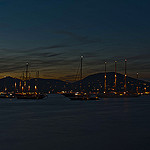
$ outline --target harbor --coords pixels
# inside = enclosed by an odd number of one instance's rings
[[[0,0],[0,150],[150,150],[150,21],[149,17],[150,11],[150,1],[132,0],[113,1],[113,0],[65,0]]]
[[[79,78],[80,79],[75,82],[71,83],[59,80],[51,79],[47,79],[49,80],[39,78],[39,71],[35,73],[37,74],[36,78],[30,78],[31,72],[29,69],[29,63],[27,62],[25,67],[25,71],[23,71],[23,74],[22,79],[12,78],[13,77],[8,77],[1,79],[1,87],[0,98],[7,98],[30,99],[42,99],[45,97],[50,93],[61,94],[65,96],[70,98],[72,100],[98,100],[101,98],[119,98],[138,97],[144,95],[149,95],[150,93],[150,83],[148,82],[143,81],[138,79],[139,73],[137,73],[137,78],[132,78],[127,76],[127,61],[125,58],[124,71],[124,75],[122,74],[117,73],[117,61],[115,61],[114,69],[115,67],[115,72],[107,72],[107,68],[106,66],[107,62],[104,63],[104,73],[97,74],[88,76],[88,77],[83,78],[83,56],[81,56],[80,59],[80,65],[78,73]],[[40,88],[46,85],[49,84],[48,86],[43,88],[44,89]],[[43,84],[42,81],[46,81]],[[58,83],[59,87],[57,85]]]

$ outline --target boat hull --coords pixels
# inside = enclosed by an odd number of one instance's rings
[[[44,94],[24,94],[26,95],[20,94],[18,94],[16,95],[17,99],[43,99],[43,98],[47,96]]]
[[[142,96],[138,94],[123,94],[121,95],[117,94],[111,95],[113,94],[99,94],[98,96],[101,98],[124,98],[137,97]]]
[[[99,100],[99,98],[97,97],[84,97],[80,96],[77,96],[73,97],[68,97],[72,100]]]

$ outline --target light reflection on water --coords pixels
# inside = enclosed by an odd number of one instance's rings
[[[75,149],[90,150],[92,149],[97,150],[107,150],[111,149],[126,150],[139,150],[149,150],[150,148],[149,142],[150,138],[150,97],[148,96],[144,97],[119,99],[102,99],[98,101],[70,101],[69,99],[59,95],[51,95],[48,99],[42,100],[34,100],[0,99],[0,150],[21,150],[31,149],[42,150],[40,149],[65,150]]]

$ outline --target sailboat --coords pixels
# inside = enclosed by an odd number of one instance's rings
[[[117,86],[116,88],[117,84],[117,80],[116,65],[117,61],[115,61],[115,80],[114,84],[115,83],[114,87],[115,91],[109,92],[107,92],[106,81],[106,61],[105,64],[105,71],[104,86],[104,93],[100,93],[99,96],[99,97],[104,98],[115,98],[130,97],[136,97],[141,96],[140,94],[136,93],[131,93],[127,91],[127,68],[126,70],[127,66],[127,61],[125,58],[125,67],[124,82],[124,92],[117,92]]]
[[[5,85],[5,80],[4,82],[4,91],[0,92],[0,98],[15,98],[15,96],[13,92],[10,92],[8,91],[6,86]]]
[[[25,81],[24,80],[24,85],[22,87],[22,92],[18,93],[16,93],[17,100],[18,99],[42,99],[48,95],[41,93],[37,92],[37,87],[35,84],[35,91],[33,92],[30,91],[30,85],[28,90],[27,83],[29,70],[28,72],[28,67],[29,65],[27,61],[26,66],[26,72],[25,70],[26,74]]]
[[[47,96],[45,95],[47,94],[37,93],[33,93],[29,92],[31,93],[22,93],[16,94],[17,99],[42,99]]]
[[[81,61],[80,68],[80,92],[76,92],[69,95],[71,96],[66,96],[72,100],[98,100],[99,98],[94,94],[89,94],[88,92],[88,94],[84,92],[83,91],[82,77],[83,71],[82,73],[83,63],[83,56],[81,56],[81,58],[80,63]]]
[[[0,92],[0,98],[15,98],[15,95],[13,93],[5,92]]]

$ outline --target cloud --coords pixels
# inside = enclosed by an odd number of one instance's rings
[[[17,72],[25,70],[25,65],[26,61],[30,61],[29,62],[34,69],[37,67],[37,69],[44,68],[48,65],[49,67],[50,63],[52,65],[57,65],[57,62],[59,62],[60,56],[64,54],[62,53],[64,52],[50,51],[50,49],[54,49],[62,47],[64,47],[64,45],[51,45],[53,46],[49,46],[34,48],[35,49],[22,50],[10,49],[4,48],[0,49],[0,69],[1,67],[0,73],[11,72]]]
[[[26,49],[27,50],[22,50],[2,48],[0,50],[0,66],[1,68],[0,73],[14,73],[18,74],[19,77],[23,70],[25,70],[25,65],[26,61],[29,61],[31,71],[32,70],[40,70],[42,77],[51,78],[57,78],[61,79],[66,80],[66,79],[71,80],[75,79],[75,77],[78,67],[80,63],[80,55],[82,54],[84,57],[83,64],[83,68],[84,76],[91,74],[100,72],[104,72],[104,62],[107,61],[107,71],[114,71],[114,61],[117,60],[117,72],[123,72],[124,70],[124,59],[127,58],[128,62],[127,61],[128,72],[142,72],[142,71],[147,73],[150,68],[150,64],[149,61],[150,55],[149,53],[140,55],[132,55],[127,57],[119,54],[115,56],[107,55],[103,53],[105,49],[101,48],[96,48],[94,52],[91,47],[90,50],[79,50],[75,47],[72,48],[72,47],[66,44],[55,44],[57,45],[44,46]],[[77,37],[80,42],[78,43],[86,43],[88,41],[87,38],[81,40]]]
[[[142,54],[129,57],[126,58],[129,60],[149,60],[150,56],[150,53],[145,53],[147,54]]]
[[[26,50],[22,49],[13,49],[5,48],[1,48],[0,51],[7,52],[22,53],[29,53],[27,52],[31,53],[29,52],[35,52],[47,50],[57,49],[67,47],[67,45],[63,44],[57,44],[59,45],[55,45],[45,46],[37,47],[29,49],[24,49]]]
[[[102,40],[98,38],[89,38],[89,36],[78,35],[78,34],[72,32],[66,31],[62,31],[64,30],[55,32],[56,34],[60,34],[69,36],[69,38],[71,38],[76,41],[80,43],[77,44],[81,43],[79,44],[86,44],[101,43],[102,41]]]
[[[35,52],[43,50],[49,50],[59,48],[63,48],[68,46],[66,45],[61,45],[57,44],[59,45],[46,46],[45,47],[43,46],[44,47],[39,47],[27,50],[24,52],[28,52],[33,51],[31,52],[37,51]]]

